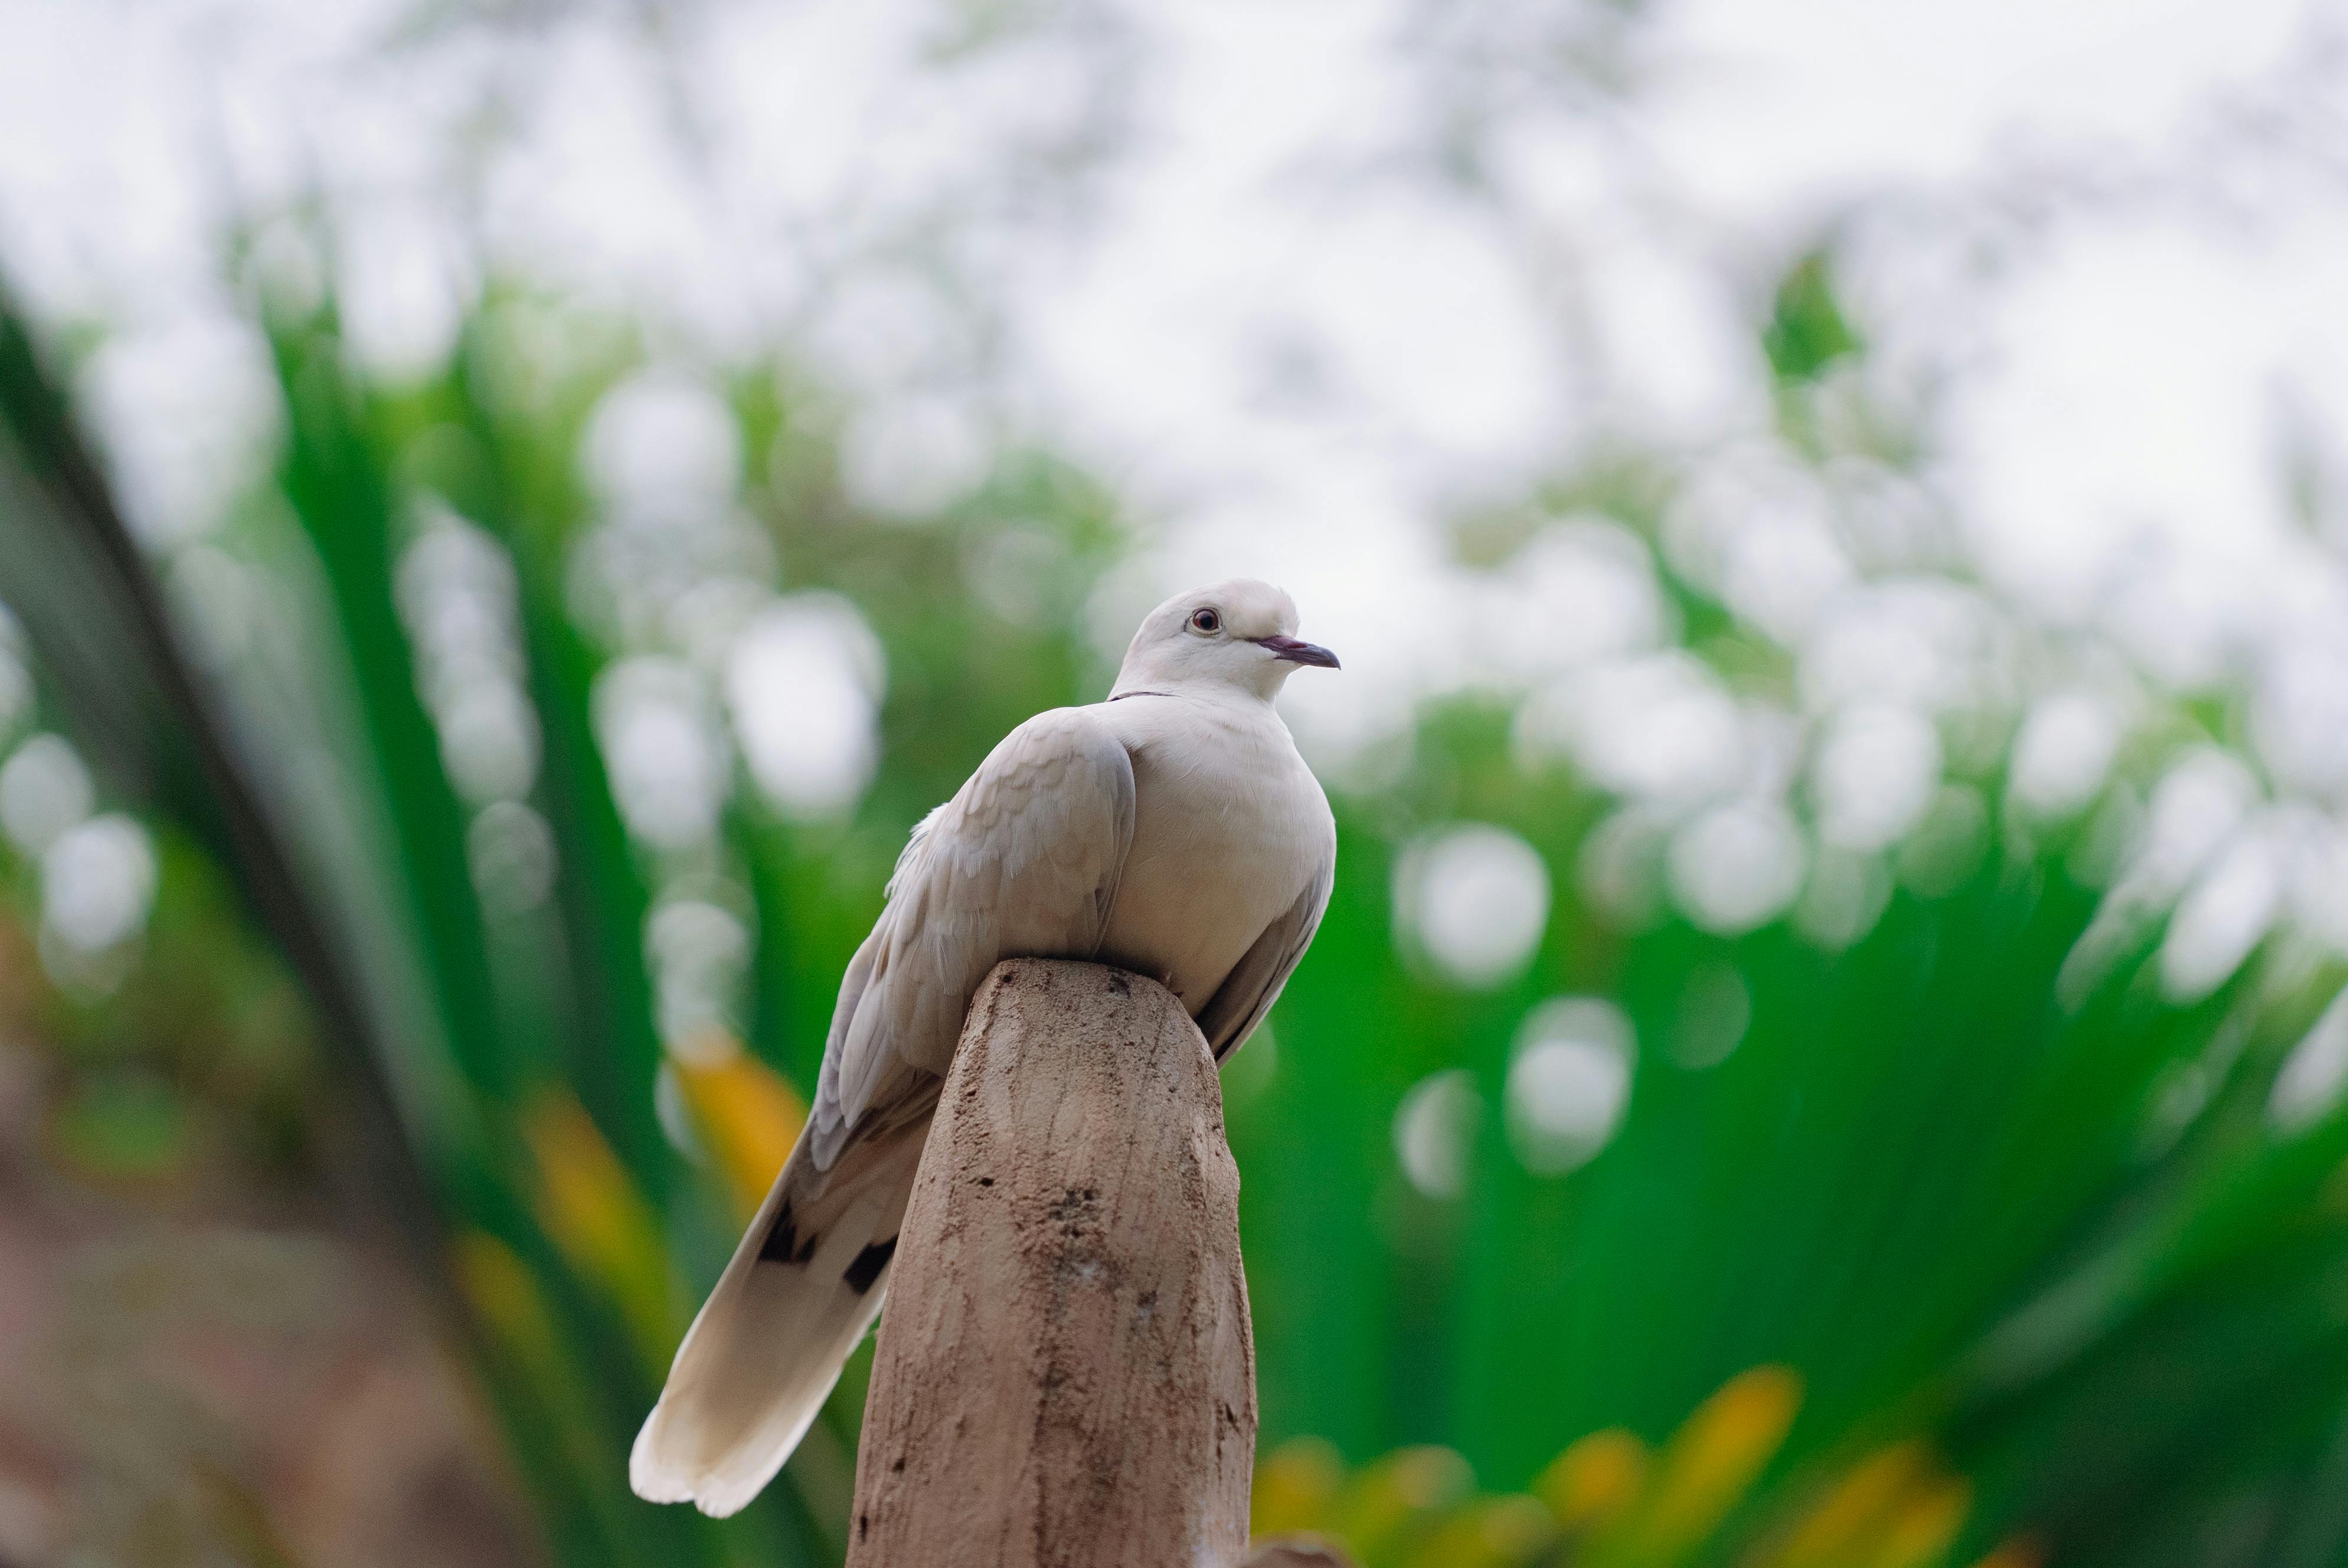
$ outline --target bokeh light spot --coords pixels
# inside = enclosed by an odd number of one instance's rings
[[[2316,1023],[2291,1051],[2275,1079],[2268,1103],[2268,1116],[2277,1131],[2288,1136],[2315,1123],[2335,1109],[2348,1082],[2348,990],[2333,999]]]
[[[1755,928],[1787,908],[1801,886],[1807,853],[1800,831],[1786,809],[1773,802],[1746,800],[1719,807],[1694,819],[1673,835],[1668,863],[1670,885],[1678,905],[1697,926],[1717,934],[1735,935]]]
[[[2178,904],[2162,944],[2159,959],[2162,989],[2174,1001],[2191,1002],[2209,995],[2236,971],[2268,930],[2279,910],[2283,886],[2272,846],[2262,837],[2246,835],[2218,858]]]
[[[739,479],[742,460],[740,436],[730,409],[717,395],[702,383],[679,372],[656,370],[644,373],[612,388],[597,405],[583,436],[582,462],[590,482],[606,507],[622,514],[665,517],[718,508],[729,503]]]
[[[511,916],[541,907],[552,892],[557,870],[557,852],[552,832],[541,815],[530,806],[516,800],[498,800],[479,811],[469,825],[466,841],[474,885],[485,906],[494,913]]]
[[[1694,1071],[1713,1067],[1726,1060],[1743,1041],[1751,1021],[1753,1006],[1750,989],[1743,975],[1731,963],[1713,962],[1692,968],[1684,983],[1668,1039],[1668,1054],[1678,1066]]]
[[[1820,840],[1838,848],[1865,851],[1882,848],[1904,835],[1924,814],[1940,782],[1942,757],[1939,736],[1931,721],[1912,710],[1891,704],[1868,703],[1849,708],[1836,718],[1820,746],[1812,778]]]
[[[1407,850],[1399,864],[1396,881],[1397,924],[1414,936],[1434,963],[1454,982],[1478,988],[1498,985],[1529,963],[1547,925],[1550,900],[1550,871],[1539,853],[1519,835],[1488,825],[1463,825],[1444,830]]]
[[[662,1038],[677,1054],[689,1055],[709,1040],[732,1040],[736,1028],[734,1014],[738,989],[752,955],[753,937],[745,918],[713,897],[686,895],[666,897],[647,918],[645,936],[646,955],[654,978],[656,1021]]]
[[[1738,704],[1709,669],[1690,654],[1674,651],[1597,666],[1564,685],[1537,695],[1520,720],[1519,743],[1536,754],[1555,752],[1569,755],[1596,784],[1617,794],[1664,802],[1691,803],[1712,797],[1736,783],[1745,768]]]
[[[1414,1085],[1398,1104],[1394,1122],[1394,1142],[1398,1161],[1409,1184],[1424,1195],[1439,1200],[1456,1199],[1466,1191],[1476,1132],[1481,1122],[1483,1102],[1467,1069],[1450,1069],[1433,1074]]]
[[[2011,787],[2015,804],[2043,818],[2060,818],[2075,814],[2091,803],[2107,777],[2121,738],[2120,718],[2111,704],[2090,693],[2074,691],[2053,693],[2033,705],[2015,739],[2010,770]]]
[[[1819,948],[1835,953],[1848,948],[1871,930],[1887,906],[1893,880],[1880,857],[1828,847],[1819,853],[1795,907],[1794,917],[1797,928]]]
[[[1527,1170],[1544,1177],[1563,1174],[1591,1159],[1610,1139],[1626,1110],[1631,1093],[1635,1053],[1634,1033],[1628,1019],[1613,1003],[1596,997],[1555,998],[1534,1009],[1521,1028],[1507,1079],[1506,1105],[1511,1143]]]
[[[5,636],[0,636],[0,745],[5,745],[12,737],[18,724],[31,712],[34,697],[33,682],[29,672]],[[0,627],[5,627],[6,611],[0,608]]]
[[[954,400],[934,394],[882,398],[859,412],[842,431],[839,445],[840,483],[851,500],[875,513],[896,519],[916,519],[939,512],[983,479],[994,457],[988,434],[971,410]]]
[[[680,851],[713,839],[729,782],[726,749],[697,672],[683,660],[644,654],[617,661],[597,679],[592,698],[595,726],[620,811],[632,832],[658,848]]]
[[[1585,838],[1577,859],[1577,876],[1582,893],[1593,907],[1619,929],[1632,931],[1646,929],[1661,916],[1664,906],[1664,863],[1671,825],[1667,816],[1633,805],[1617,811],[1600,822]]]
[[[62,834],[88,815],[94,803],[94,791],[88,772],[70,743],[53,733],[40,733],[28,738],[0,767],[0,829],[17,848],[27,855],[40,855]]]
[[[158,867],[146,831],[132,817],[110,813],[78,824],[60,834],[41,856],[44,927],[77,955],[94,955],[114,948],[139,933],[146,920],[156,892]]]
[[[747,767],[761,794],[779,811],[797,818],[822,817],[854,805],[879,764],[878,703],[885,679],[879,641],[854,606],[836,595],[810,593],[782,600],[750,621],[736,643],[726,674],[728,701]]]

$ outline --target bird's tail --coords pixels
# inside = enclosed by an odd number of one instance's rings
[[[654,1501],[692,1501],[706,1514],[726,1516],[745,1506],[787,1461],[819,1410],[849,1356],[880,1312],[893,1253],[936,1096],[936,1080],[930,1080],[926,1095],[864,1118],[828,1170],[818,1170],[804,1133],[719,1281],[678,1348],[663,1393],[637,1437],[631,1454],[630,1481],[637,1495]]]

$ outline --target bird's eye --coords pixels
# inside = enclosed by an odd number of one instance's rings
[[[1220,630],[1221,623],[1219,613],[1211,608],[1203,608],[1195,611],[1189,619],[1189,624],[1192,629],[1202,633],[1211,634]]]

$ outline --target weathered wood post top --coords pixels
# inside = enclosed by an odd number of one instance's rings
[[[976,995],[932,1124],[902,1228],[868,1401],[850,1529],[850,1568],[1225,1568],[1243,1560],[1257,1418],[1251,1327],[1237,1225],[1238,1175],[1225,1140],[1219,1078],[1204,1040],[1179,1002],[1154,980],[1096,964],[1021,958],[998,965]]]

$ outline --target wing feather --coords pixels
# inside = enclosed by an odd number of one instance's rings
[[[924,821],[892,878],[890,902],[859,957],[868,975],[852,998],[844,984],[827,1049],[811,1119],[819,1163],[826,1165],[880,1086],[907,1066],[941,1079],[947,1070],[972,995],[996,962],[1015,956],[1090,957],[1098,951],[1133,832],[1136,797],[1131,761],[1117,736],[1089,709],[1060,709],[1038,715],[1007,735],[953,799]]]
[[[1325,910],[1334,885],[1334,846],[1292,907],[1266,927],[1230,973],[1197,1020],[1219,1063],[1240,1048],[1266,1016],[1313,939]]]

